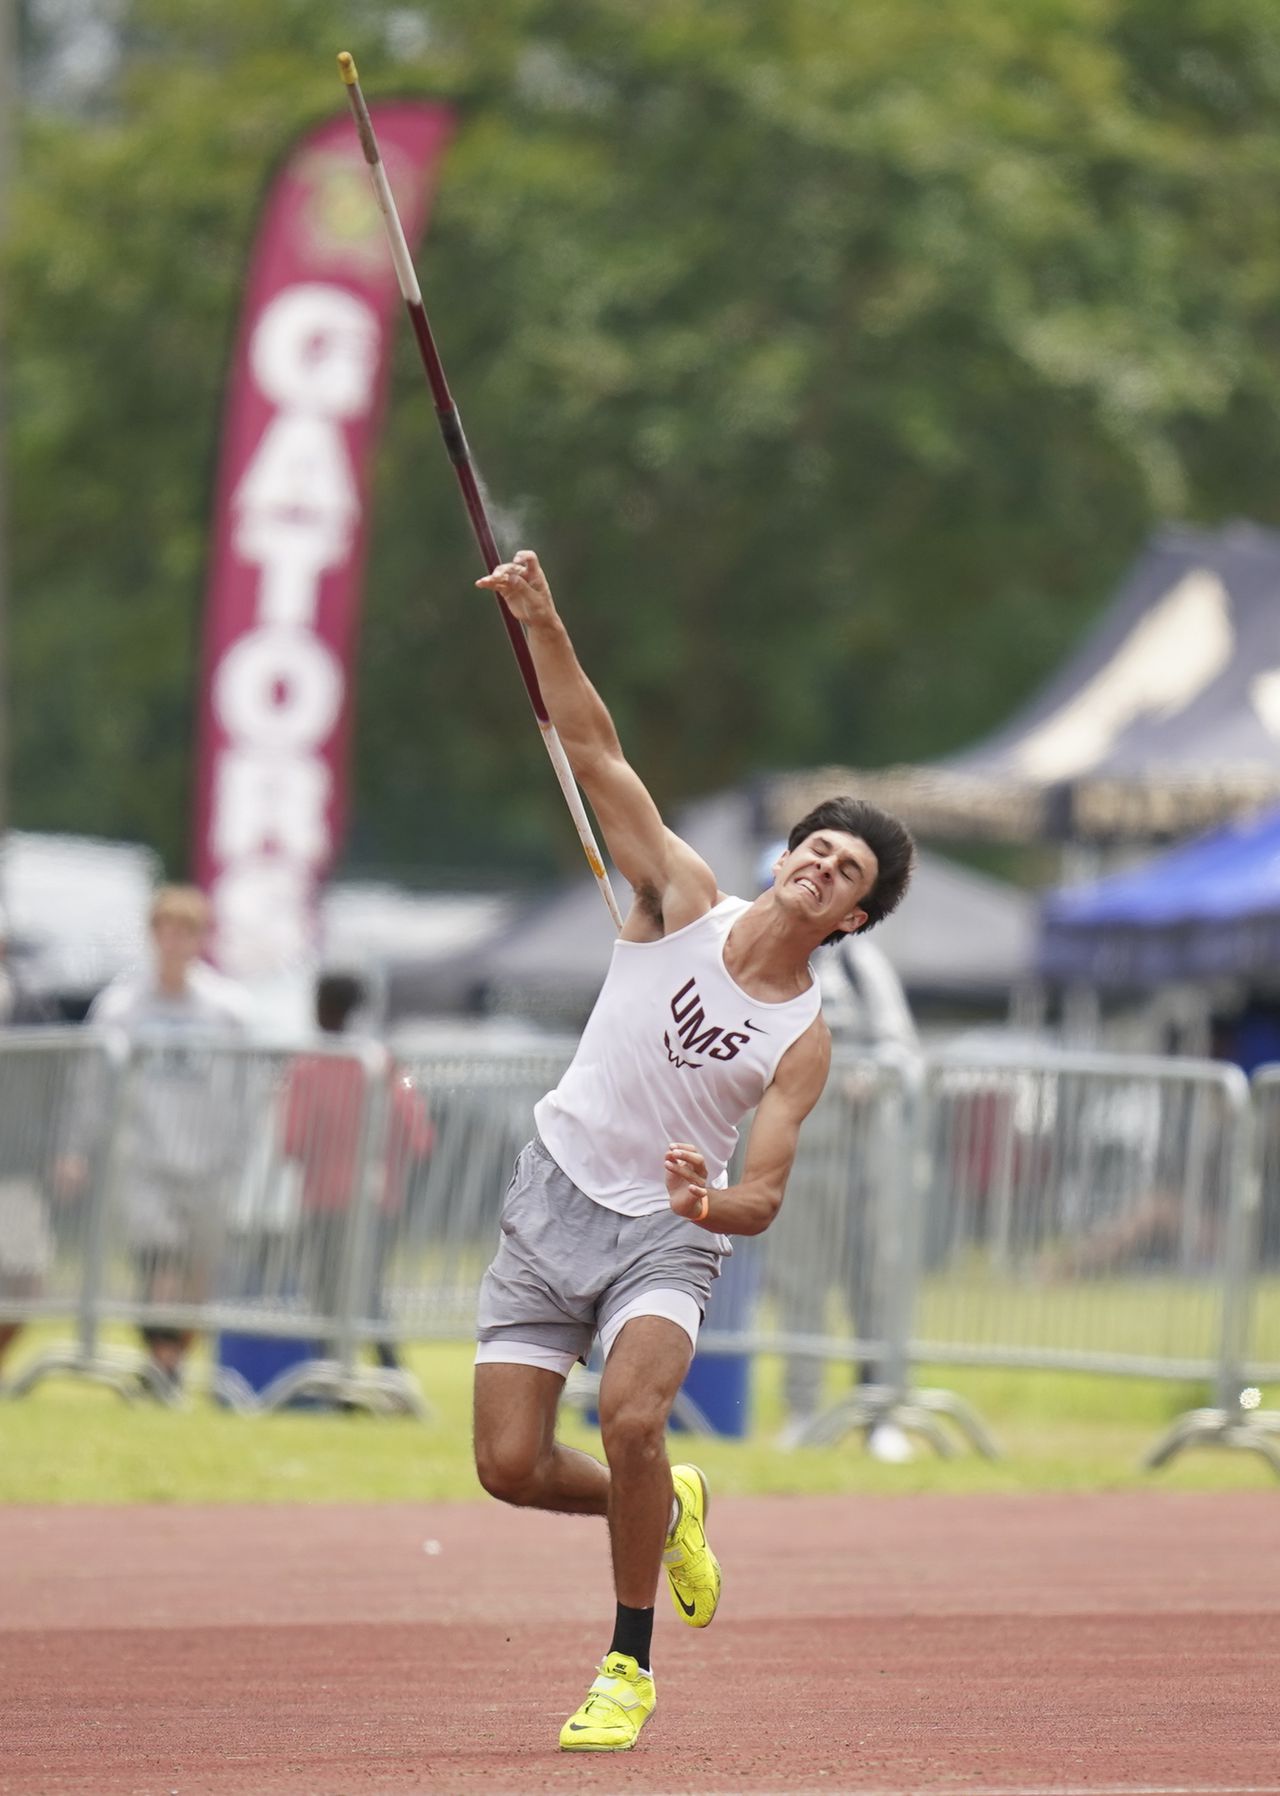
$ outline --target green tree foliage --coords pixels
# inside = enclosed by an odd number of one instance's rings
[[[423,9],[310,0],[132,0],[118,77],[90,115],[30,114],[8,281],[15,525],[15,821],[139,836],[182,860],[203,563],[222,383],[255,210],[267,170],[302,124],[341,106],[332,53],[354,49],[369,93],[414,91],[456,100],[462,118],[420,264],[428,303],[471,438],[503,513],[506,543],[539,546],[579,645],[635,760],[663,802],[777,767],[833,758],[868,765],[947,752],[997,724],[1072,642],[1157,520],[1277,519],[1280,241],[1270,222],[1280,178],[1280,10],[1266,0],[647,0],[438,0]],[[380,463],[359,680],[352,860],[421,872],[470,864],[504,877],[577,854],[489,600],[471,590],[476,560],[404,329]]]

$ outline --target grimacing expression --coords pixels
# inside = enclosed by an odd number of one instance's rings
[[[775,890],[827,933],[838,929],[857,930],[867,919],[860,902],[873,890],[880,871],[875,853],[862,838],[837,830],[818,830],[809,835],[794,849],[783,853],[775,864]]]

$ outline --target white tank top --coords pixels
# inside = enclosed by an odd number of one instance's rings
[[[704,1153],[712,1185],[724,1186],[741,1119],[757,1105],[785,1052],[819,1014],[821,999],[816,977],[804,993],[780,1003],[751,998],[729,975],[722,955],[731,927],[750,906],[747,901],[728,897],[694,922],[652,943],[615,942],[609,970],[572,1062],[557,1087],[534,1107],[539,1134],[554,1159],[577,1187],[604,1207],[632,1217],[654,1213],[669,1206],[662,1162],[669,1141],[689,1141]]]

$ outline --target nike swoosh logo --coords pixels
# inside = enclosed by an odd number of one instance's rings
[[[696,1601],[690,1604],[686,1604],[678,1591],[675,1591],[676,1598],[679,1605],[686,1616],[692,1617],[696,1609]]]
[[[745,1025],[748,1029],[763,1033],[769,1032],[761,1026],[755,1024],[748,1019],[744,1019]]]

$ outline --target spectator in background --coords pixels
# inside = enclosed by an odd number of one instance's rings
[[[842,1100],[857,1099],[855,1090],[842,1090],[841,1081],[850,1077],[833,1065],[825,1098],[809,1119],[790,1183],[797,1197],[780,1222],[770,1274],[784,1330],[797,1334],[819,1333],[828,1294],[835,1285],[860,1340],[877,1340],[886,1326],[885,1291],[879,1286],[878,1206],[882,1195],[875,1187],[876,1168],[855,1157],[842,1166],[848,1143],[842,1123]],[[901,982],[883,950],[865,936],[849,934],[817,963],[824,1015],[837,1047],[870,1053],[886,1049],[919,1052],[919,1038]],[[786,1357],[783,1388],[785,1419],[776,1444],[786,1449],[799,1445],[819,1413],[825,1362],[817,1356],[794,1354]],[[913,1456],[909,1439],[895,1423],[886,1419],[868,1431],[868,1451],[886,1462],[901,1463]],[[860,1383],[875,1383],[877,1367],[866,1363],[857,1368]]]
[[[210,1055],[208,1048],[245,1039],[250,1007],[246,992],[200,959],[210,919],[208,901],[197,888],[171,885],[157,889],[148,915],[153,964],[143,973],[118,976],[96,997],[86,1020],[122,1029],[136,1049],[119,1154],[121,1216],[139,1276],[141,1302],[159,1307],[202,1303],[210,1292],[227,1182],[245,1147],[238,1125],[242,1068],[232,1059]],[[194,1337],[191,1329],[146,1324],[141,1330],[149,1357],[144,1381],[161,1396],[180,1393],[183,1362]],[[62,1161],[59,1180],[64,1190],[81,1191],[87,1178],[87,1159],[82,1151]],[[104,1117],[81,1117],[81,1131],[106,1124]]]
[[[292,1067],[286,1089],[283,1126],[283,1153],[300,1165],[304,1277],[312,1312],[325,1320],[338,1317],[345,1294],[345,1274],[351,1246],[350,1221],[362,1163],[365,1085],[361,1071],[350,1059],[314,1054],[300,1057]],[[370,1229],[365,1281],[368,1320],[386,1321],[383,1293],[386,1265],[398,1234],[408,1184],[416,1164],[429,1153],[434,1133],[421,1099],[406,1077],[394,1076],[386,1119],[380,1196]],[[317,1028],[326,1036],[342,1036],[366,997],[362,983],[352,975],[328,972],[317,981],[315,1000]],[[378,1363],[386,1370],[401,1369],[394,1343],[385,1338],[374,1343]]]
[[[40,1296],[53,1260],[54,1242],[45,1187],[51,1164],[50,1133],[57,1120],[50,1112],[57,1088],[47,1075],[49,1067],[20,1052],[5,1054],[0,1072],[0,1312],[6,1299],[28,1301]],[[56,1010],[25,986],[9,955],[9,931],[4,913],[0,909],[0,1029],[56,1023]],[[21,1329],[21,1321],[0,1315],[0,1366]]]

